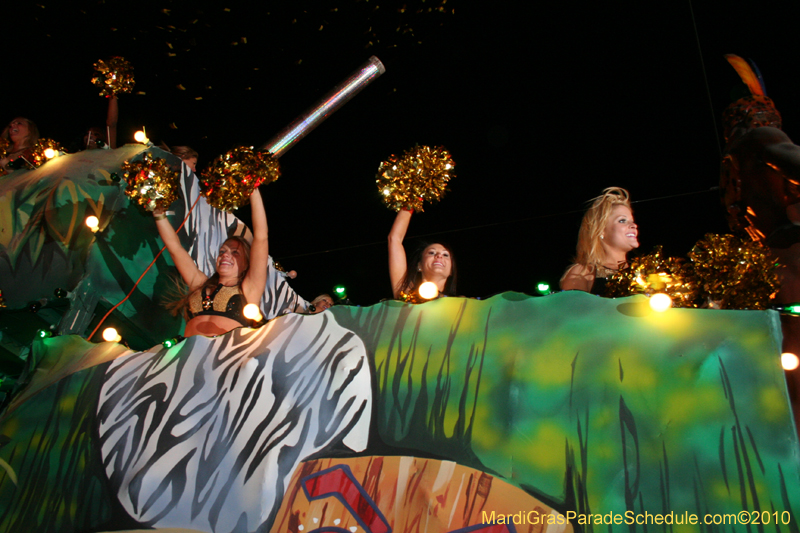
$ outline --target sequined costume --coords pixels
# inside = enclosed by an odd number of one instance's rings
[[[201,296],[201,291],[196,291],[190,296],[189,303],[189,315],[190,319],[200,315],[204,315],[223,316],[238,321],[244,326],[251,326],[252,322],[243,315],[243,310],[246,302],[239,286],[228,287],[220,283],[212,293]]]

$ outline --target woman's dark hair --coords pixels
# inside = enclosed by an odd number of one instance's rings
[[[415,250],[412,254],[408,255],[407,263],[406,274],[402,281],[401,285],[403,292],[409,292],[419,287],[422,282],[422,274],[417,268],[422,259],[425,249],[434,244],[438,244],[444,247],[450,253],[451,273],[446,282],[442,294],[449,296],[456,296],[457,270],[457,266],[455,256],[452,249],[448,244],[436,241],[436,243],[426,242],[422,242]]]

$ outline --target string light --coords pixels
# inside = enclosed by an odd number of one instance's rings
[[[86,226],[87,225],[93,233],[96,233],[99,229],[99,219],[95,216],[90,216],[85,219]]]
[[[48,160],[53,158],[57,156],[58,152],[52,148],[48,148],[44,150],[44,155]]]
[[[36,334],[38,338],[43,338],[41,339],[52,337],[52,332],[49,330],[43,329],[39,329]]]
[[[146,134],[146,130],[143,126],[143,129],[135,132],[134,135],[134,140],[135,140],[140,143],[144,144],[148,144],[149,140]]]
[[[669,295],[660,292],[653,294],[650,298],[650,306],[654,311],[658,312],[662,312],[671,307],[672,305],[672,300]]]
[[[793,353],[787,352],[781,354],[781,363],[784,370],[789,371],[795,370],[800,364],[800,358]]]
[[[260,311],[260,308],[255,304],[250,303],[245,306],[242,312],[244,316],[250,320],[254,321],[259,322],[264,318]]]
[[[781,305],[773,305],[772,308],[784,314],[789,315],[796,316],[800,315],[800,303],[796,302],[791,304]]]
[[[436,284],[432,282],[425,282],[420,285],[418,292],[421,297],[427,300],[435,299],[438,296],[439,292],[438,288]]]
[[[346,289],[343,285],[338,285],[334,287],[334,292],[337,298],[341,300],[347,298],[347,294]]]
[[[122,339],[115,328],[109,327],[103,331],[102,336],[105,341],[110,342],[120,342]]]
[[[545,295],[549,294],[551,293],[550,286],[547,282],[541,282],[537,284],[537,290],[540,294]]]
[[[183,337],[179,336],[177,337],[173,337],[172,339],[168,339],[161,343],[161,345],[165,348],[169,349],[171,348],[183,340]]]

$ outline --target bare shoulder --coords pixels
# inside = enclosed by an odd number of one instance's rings
[[[560,286],[562,290],[580,290],[586,292],[590,292],[594,280],[595,274],[594,269],[586,265],[574,264],[566,271],[560,282]]]

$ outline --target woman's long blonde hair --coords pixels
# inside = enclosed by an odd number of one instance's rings
[[[621,205],[632,209],[628,191],[618,187],[610,187],[605,189],[601,195],[591,201],[591,205],[584,215],[579,232],[575,263],[593,269],[604,263],[605,255],[601,241],[601,237],[612,211],[614,207]]]

